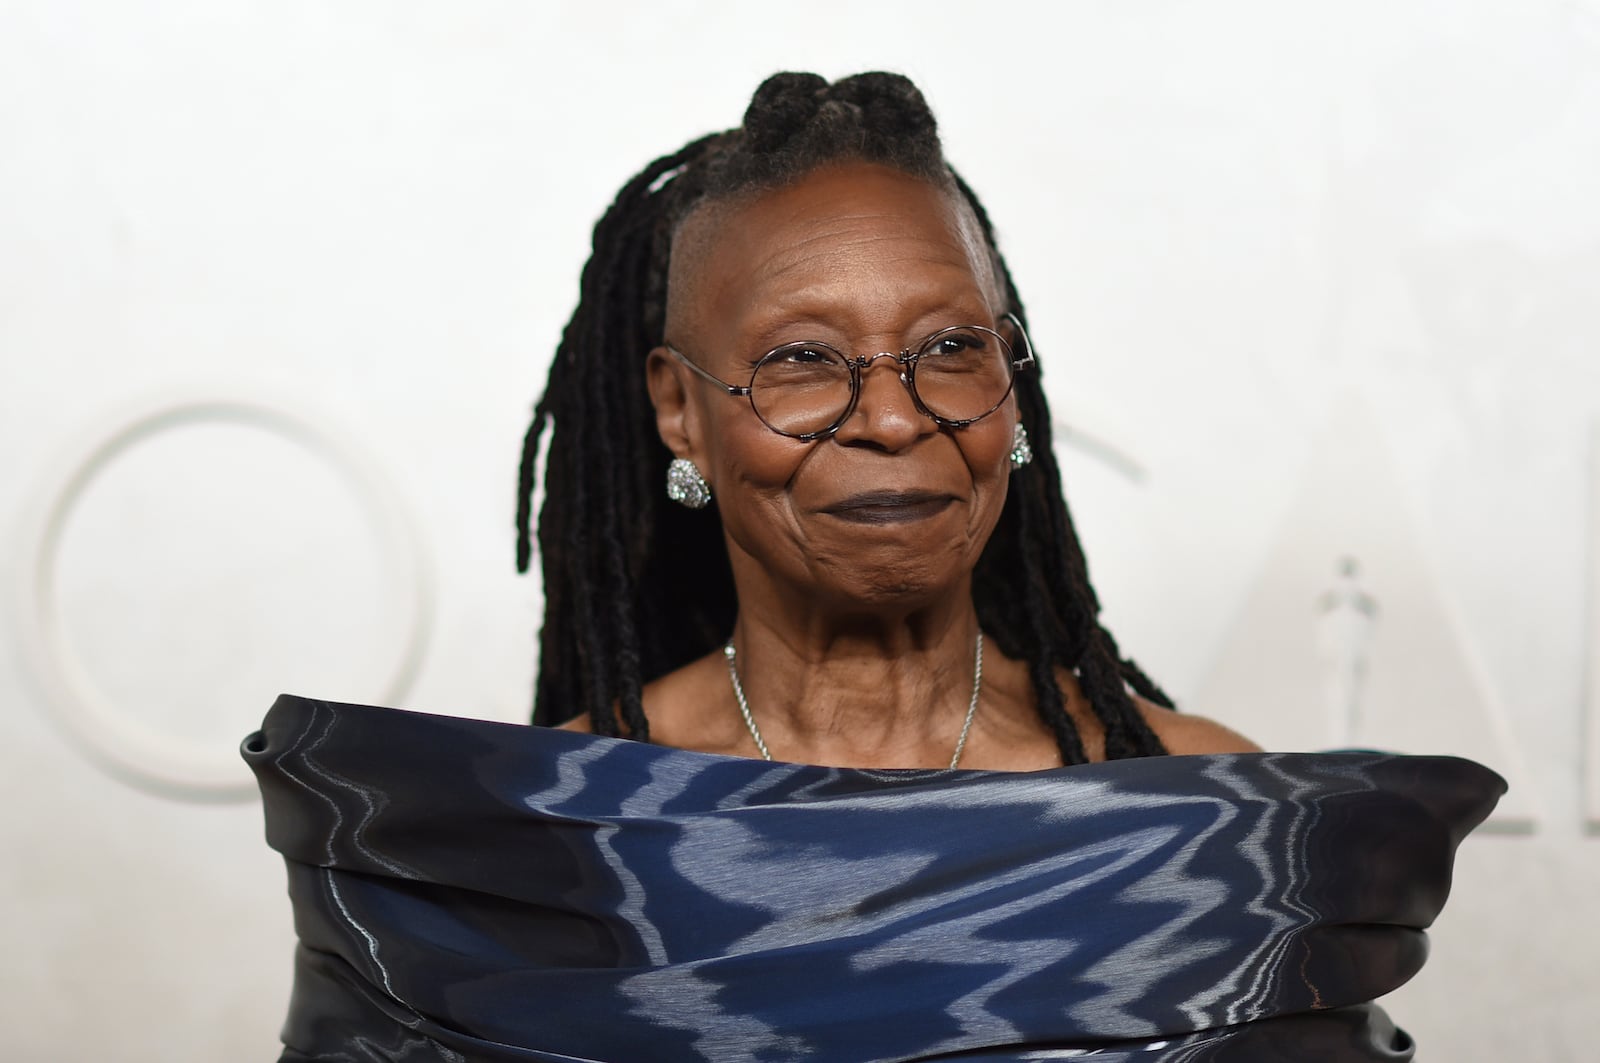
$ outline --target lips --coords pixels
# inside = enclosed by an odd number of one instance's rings
[[[956,500],[948,494],[919,491],[899,491],[879,490],[853,495],[825,507],[823,512],[840,520],[863,524],[898,524],[928,519],[941,513]]]

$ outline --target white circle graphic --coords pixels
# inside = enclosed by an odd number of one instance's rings
[[[414,518],[377,465],[360,450],[307,416],[259,400],[209,397],[162,400],[135,411],[63,466],[27,526],[21,569],[21,629],[27,658],[57,721],[78,748],[114,777],[152,792],[189,801],[243,800],[254,794],[254,784],[238,753],[231,715],[177,717],[159,694],[163,666],[204,677],[209,655],[224,669],[230,655],[266,654],[322,633],[342,609],[359,620],[379,611],[389,630],[350,647],[327,646],[328,667],[349,670],[349,656],[364,675],[355,687],[390,705],[404,699],[427,647],[434,610],[432,571]],[[326,510],[346,509],[375,547],[359,550],[360,575],[346,534],[329,556],[307,556],[304,569],[275,579],[271,565],[226,572],[236,586],[255,584],[262,594],[197,615],[167,616],[168,624],[138,622],[144,610],[161,619],[163,585],[188,579],[191,591],[203,594],[219,559],[246,564],[229,541],[216,542],[192,568],[182,563],[189,544],[236,534],[242,541],[273,542],[280,513],[286,529],[314,529]],[[144,495],[123,490],[121,516],[149,517],[143,540],[137,527],[104,527],[117,480],[131,468],[144,472]],[[105,551],[123,535],[170,549],[160,565],[128,566]],[[251,474],[254,465],[282,470],[289,461],[295,491],[279,505]],[[359,603],[324,600],[311,588],[292,586],[294,577],[313,582],[345,569],[354,574],[342,584]],[[63,569],[62,561],[87,549],[116,585],[100,588],[82,564]],[[196,476],[209,448],[229,448],[225,471],[241,479]],[[93,546],[76,527],[86,511],[99,519]],[[259,505],[233,512],[209,504],[261,497]],[[272,564],[295,564],[292,556],[270,558]],[[197,516],[216,526],[190,528]],[[230,530],[228,519],[254,522]],[[107,675],[119,695],[107,694]],[[128,678],[155,677],[142,685]]]

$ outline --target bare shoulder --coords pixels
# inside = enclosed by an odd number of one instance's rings
[[[647,683],[641,691],[642,706],[649,725],[649,740],[654,744],[705,752],[743,754],[742,745],[746,740],[741,719],[736,711],[721,700],[730,698],[723,654],[718,650]],[[594,733],[593,721],[586,711],[558,725],[559,729],[582,733]],[[622,714],[620,704],[615,704],[617,735],[632,738],[632,731]]]
[[[592,721],[587,713],[579,713],[581,714],[555,726],[559,729],[581,733],[593,733]]]
[[[1263,752],[1262,747],[1227,727],[1207,718],[1178,712],[1158,705],[1145,699],[1136,697],[1135,701],[1147,723],[1170,753],[1176,755],[1246,752]]]

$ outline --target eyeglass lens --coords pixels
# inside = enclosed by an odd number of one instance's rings
[[[915,397],[927,411],[944,421],[961,422],[977,419],[997,408],[1011,390],[1014,358],[1001,336],[979,325],[942,330],[927,339],[914,353],[914,363],[906,375]],[[805,435],[825,431],[843,416],[852,399],[852,369],[844,354],[825,344],[804,342],[787,344],[772,351],[757,365],[751,384],[751,400],[759,417],[772,428],[788,435]]]

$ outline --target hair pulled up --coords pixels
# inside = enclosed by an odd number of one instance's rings
[[[586,712],[595,734],[618,735],[618,714],[630,737],[649,741],[649,726],[641,702],[642,685],[715,649],[726,639],[736,616],[735,590],[716,509],[690,510],[669,503],[661,489],[671,455],[658,438],[642,358],[663,339],[667,267],[676,226],[696,207],[753,190],[783,186],[830,162],[861,161],[882,164],[953,190],[968,202],[988,242],[1009,309],[1026,323],[1025,313],[981,202],[945,162],[934,117],[916,86],[899,74],[865,73],[831,83],[812,73],[779,73],[758,87],[738,129],[703,137],[653,162],[625,185],[594,229],[593,252],[582,273],[580,301],[558,345],[547,385],[523,442],[516,517],[518,571],[528,569],[536,456],[544,431],[550,432],[538,533],[546,602],[532,720],[551,725]],[[1165,753],[1129,695],[1127,687],[1163,705],[1172,703],[1119,649],[1098,620],[1100,609],[1061,489],[1048,408],[1037,371],[1016,377],[1019,414],[1033,442],[1034,460],[1012,475],[1006,506],[974,573],[974,603],[984,632],[1009,656],[1027,662],[1040,717],[1052,731],[1067,765],[1087,759],[1055,674],[1058,666],[1073,669],[1105,732],[1106,756],[1111,759]]]

